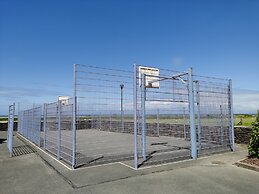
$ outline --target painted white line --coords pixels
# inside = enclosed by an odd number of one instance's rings
[[[21,137],[27,142],[28,142],[41,151],[49,156],[60,164],[67,168],[69,170],[73,170],[73,169],[69,167],[54,157],[44,150],[39,147],[37,146],[39,145],[37,145],[32,142],[31,142],[24,137],[18,133],[15,134],[17,134]]]
[[[72,170],[76,171],[79,170],[80,170],[93,168],[98,167],[112,165],[119,163],[117,162],[112,162],[110,163],[102,164],[91,166],[80,167]]]
[[[127,167],[134,170],[138,170],[140,169],[136,169],[122,162],[117,162],[117,163]]]

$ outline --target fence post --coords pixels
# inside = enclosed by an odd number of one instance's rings
[[[58,150],[57,157],[59,161],[60,159],[60,154],[61,140],[61,102],[62,101],[58,100]]]
[[[136,64],[134,64],[134,68],[133,83],[133,103],[134,119],[134,168],[137,169],[138,167],[138,152],[137,148],[138,142],[137,143],[138,137],[138,131],[137,114],[137,68]]]
[[[73,100],[74,101],[73,104],[73,116],[72,131],[73,129],[72,138],[72,168],[74,169],[76,166],[76,120],[77,112],[76,114],[77,108],[76,109],[77,105],[77,97],[75,96]]]
[[[111,114],[112,114],[110,111],[110,120],[109,118],[110,122],[109,128],[111,132],[112,125],[111,121],[112,122]]]
[[[188,83],[189,99],[190,117],[190,130],[191,148],[191,154],[193,159],[197,159],[197,153],[196,136],[195,119],[194,101],[193,81],[193,79],[192,68],[190,68],[188,72]]]
[[[158,138],[160,135],[160,120],[159,113],[159,109],[157,109],[157,132]]]
[[[13,103],[13,104],[9,106],[8,122],[8,127],[7,140],[7,144],[9,151],[10,155],[8,156],[12,157],[13,140],[13,130],[14,124],[15,108],[15,103]]]
[[[235,151],[235,144],[234,129],[234,120],[233,105],[233,100],[232,85],[232,81],[230,78],[229,83],[229,106],[230,116],[230,120],[229,124],[230,124],[229,128],[230,128],[229,132],[230,136],[230,143],[232,147],[232,151]]]
[[[33,137],[34,123],[34,109],[35,105],[33,103],[32,114],[32,123],[31,127],[32,127],[30,131],[30,140],[33,141],[34,137]]]
[[[47,117],[47,105],[45,102],[44,106],[43,121],[44,136],[44,140],[43,145],[44,149],[46,149],[46,131]]]
[[[223,144],[223,116],[222,105],[220,105],[220,122],[221,126],[220,131],[221,145]]]
[[[121,129],[122,127],[121,132],[124,132],[124,116],[123,101],[123,92],[124,84],[120,84],[121,94]]]
[[[196,92],[197,108],[197,116],[198,132],[198,138],[199,148],[201,148],[201,132],[200,117],[200,98],[199,87],[199,83],[197,80],[196,85]]]
[[[39,126],[38,124],[38,134],[37,132],[38,136],[38,140],[37,141],[40,148],[41,144],[41,127],[42,113],[42,106],[39,106],[38,109],[39,109],[38,116],[38,120],[39,118],[38,122]]]
[[[186,140],[186,118],[185,107],[183,107],[183,115],[184,129],[184,140]]]
[[[146,113],[145,108],[146,92],[145,82],[146,80],[146,76],[145,74],[141,74],[141,102],[142,118],[142,156],[145,161],[146,159]]]

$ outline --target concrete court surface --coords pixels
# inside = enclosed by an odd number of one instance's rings
[[[73,171],[69,170],[37,148],[32,146],[25,141],[23,142],[14,136],[14,147],[24,145],[22,146],[30,145],[36,152],[9,158],[6,143],[1,141],[0,148],[0,193],[24,193],[28,194],[33,193],[108,193],[116,194],[127,193],[211,193],[258,193],[259,189],[259,172],[237,167],[232,164],[245,157],[247,153],[245,146],[238,145],[236,153],[225,153],[201,158],[195,161],[191,160],[154,167],[144,169],[135,171],[119,163],[110,164],[96,167],[84,168]],[[0,132],[0,139],[6,138],[6,133]]]

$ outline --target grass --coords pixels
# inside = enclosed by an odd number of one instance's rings
[[[256,118],[256,116],[255,115],[243,114],[235,114],[234,116],[235,126],[246,126],[248,127],[252,125],[252,122],[254,122]]]

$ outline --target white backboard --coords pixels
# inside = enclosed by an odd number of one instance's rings
[[[58,100],[61,101],[62,105],[68,105],[69,103],[69,98],[71,97],[67,96],[58,96]]]
[[[150,67],[139,66],[139,77],[141,80],[141,75],[144,74],[146,75],[146,82],[145,86],[148,88],[159,88],[159,70],[158,68],[154,68]],[[152,76],[147,76],[150,75]]]

